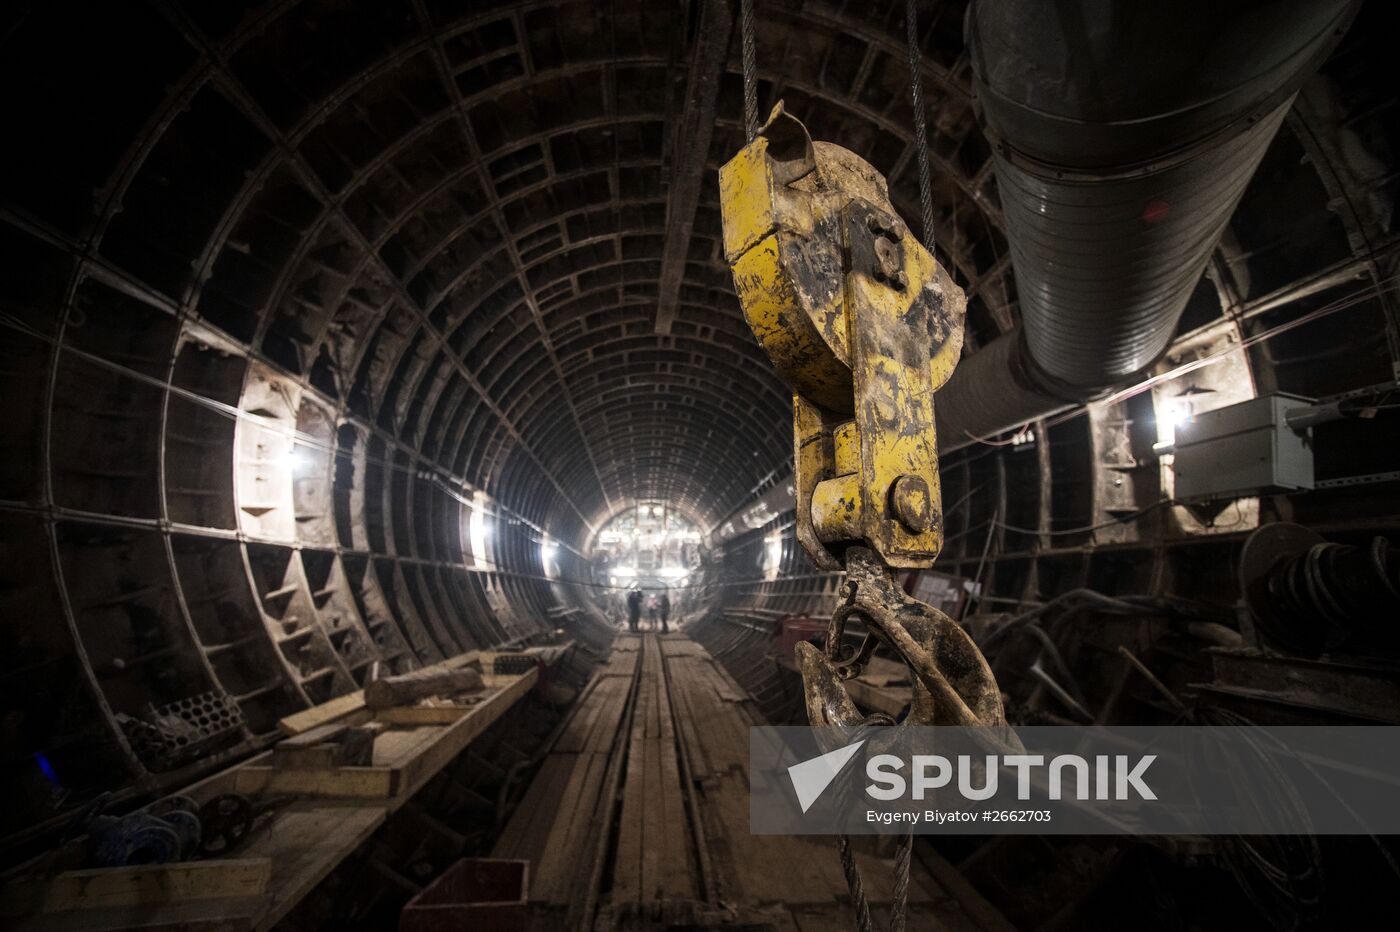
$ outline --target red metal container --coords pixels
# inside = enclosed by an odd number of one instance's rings
[[[459,860],[404,906],[400,916],[399,932],[445,932],[469,929],[475,932],[526,932],[530,923],[528,900],[529,862],[524,860],[481,858],[464,858]]]
[[[818,636],[824,637],[828,629],[828,621],[805,616],[789,615],[779,620],[779,629],[774,648],[778,656],[791,660],[793,655],[796,643]]]

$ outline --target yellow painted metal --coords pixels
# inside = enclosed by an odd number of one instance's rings
[[[854,472],[821,481],[814,486],[810,504],[812,523],[822,543],[838,543],[860,538],[862,531],[862,498],[859,472]]]
[[[965,302],[963,293],[894,213],[883,177],[855,154],[834,145],[811,141],[803,125],[778,105],[758,137],[720,170],[725,253],[747,321],[776,368],[794,390],[794,439],[799,540],[820,567],[838,569],[845,544],[865,543],[890,567],[928,566],[939,553],[943,539],[933,395],[950,377],[960,353]]]
[[[860,456],[859,437],[856,421],[852,420],[838,427],[833,431],[834,451],[834,467],[837,474],[856,473],[860,468]]]

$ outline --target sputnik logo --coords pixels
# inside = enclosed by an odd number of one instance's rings
[[[805,814],[831,783],[841,772],[864,743],[865,739],[789,767],[788,772],[802,810]]]

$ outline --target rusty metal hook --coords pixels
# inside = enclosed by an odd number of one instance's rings
[[[847,730],[859,727],[864,720],[847,693],[844,681],[858,675],[878,643],[885,643],[910,670],[914,698],[904,725],[1006,726],[1000,691],[990,668],[970,636],[947,615],[905,594],[889,571],[868,548],[852,547],[846,552],[848,580],[843,590],[844,601],[831,616],[824,652],[809,644],[798,644],[797,660],[802,673],[809,717],[813,725],[835,725]],[[842,646],[847,621],[856,616],[865,622],[868,633],[860,648],[852,654]]]

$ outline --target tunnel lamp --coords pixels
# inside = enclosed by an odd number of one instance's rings
[[[487,543],[490,529],[486,522],[486,500],[483,492],[477,491],[473,497],[472,505],[468,518],[468,542],[473,565],[482,565],[488,562]]]
[[[1167,447],[1174,443],[1177,430],[1182,426],[1190,422],[1192,418],[1192,412],[1189,402],[1174,400],[1168,400],[1159,404],[1156,412],[1158,440],[1154,448]]]
[[[558,549],[557,543],[548,539],[543,539],[540,544],[541,567],[545,576],[551,579],[556,578],[558,574],[558,566],[556,560]]]
[[[766,558],[764,569],[764,577],[768,580],[775,579],[780,571],[783,552],[783,542],[781,531],[772,531],[765,540]]]
[[[309,451],[293,445],[284,456],[284,464],[294,477],[304,476],[313,471],[316,464],[316,457]]]

